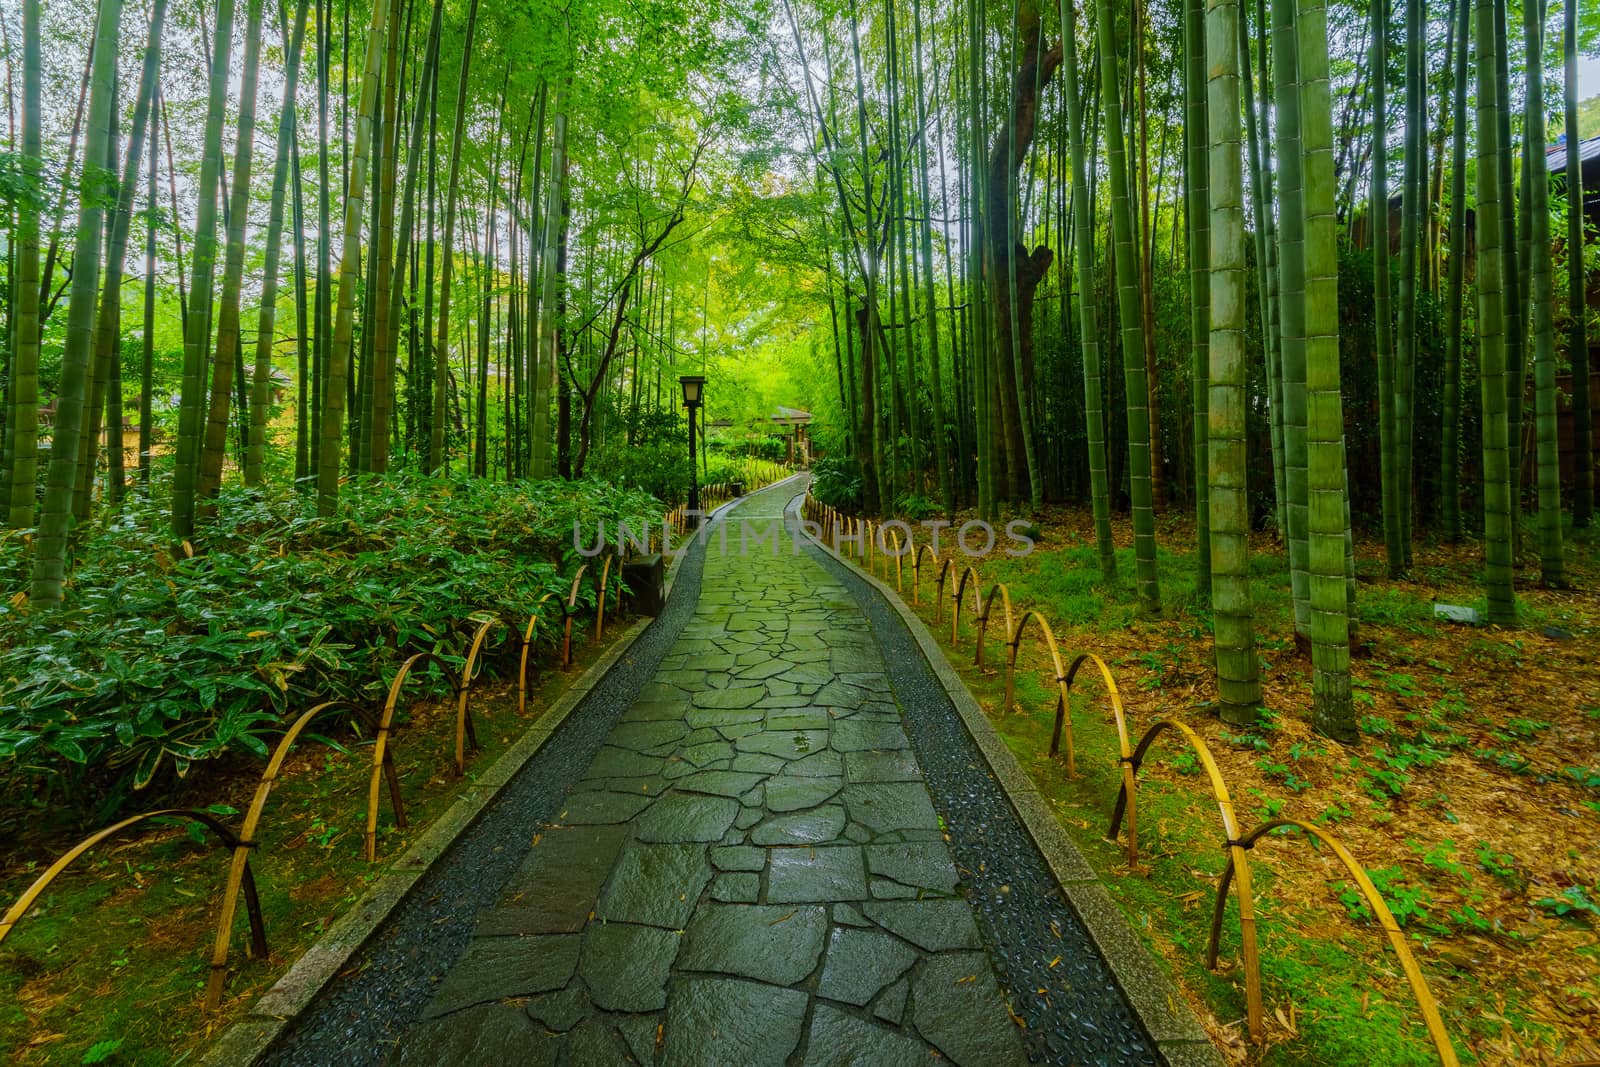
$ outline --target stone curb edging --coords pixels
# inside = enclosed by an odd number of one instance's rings
[[[906,626],[948,696],[1027,833],[1041,853],[1064,894],[1108,964],[1138,1018],[1169,1067],[1222,1067],[1223,1061],[1194,1014],[1160,969],[1098,877],[1063,829],[1046,800],[990,722],[926,626],[892,588],[821,541],[809,538],[820,550],[846,566],[878,592]]]
[[[459,784],[462,794],[368,890],[351,909],[338,919],[208,1050],[201,1062],[204,1067],[247,1067],[260,1061],[292,1020],[332,981],[407,896],[430,867],[477,820],[528,761],[536,755],[654,620],[647,618],[633,623],[594,664],[588,668],[525,733],[482,774]]]

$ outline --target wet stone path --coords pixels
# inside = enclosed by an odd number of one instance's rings
[[[1027,1062],[932,804],[865,615],[843,585],[788,540],[739,548],[739,528],[779,527],[788,491],[757,494],[738,508],[723,550],[712,533],[696,613],[568,795],[556,820],[532,830],[533,846],[494,907],[480,912],[472,940],[395,1049],[394,1061],[409,1064],[467,1063],[713,1065],[904,1065],[940,1062],[999,1067]]]

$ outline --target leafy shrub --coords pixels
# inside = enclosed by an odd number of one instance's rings
[[[845,512],[857,511],[861,508],[863,483],[860,466],[853,458],[842,456],[829,456],[818,460],[813,467],[812,495],[823,504]]]
[[[22,597],[0,604],[0,783],[21,808],[63,798],[96,822],[114,815],[130,791],[230,751],[264,756],[287,716],[324,699],[378,700],[399,662],[415,652],[432,651],[459,668],[478,611],[524,621],[546,592],[565,592],[570,580],[574,522],[639,520],[660,512],[649,496],[592,482],[497,484],[390,476],[383,483],[352,484],[338,515],[319,519],[311,499],[292,494],[225,489],[201,555],[169,546],[165,511],[134,501],[79,543],[79,561],[61,610],[30,614]],[[17,537],[0,542],[0,576],[10,590],[24,589],[31,557]],[[432,672],[419,675],[417,692],[445,693],[445,681]]]

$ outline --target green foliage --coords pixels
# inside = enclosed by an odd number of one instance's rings
[[[90,1046],[85,1052],[80,1062],[85,1065],[92,1065],[110,1062],[117,1055],[123,1044],[123,1040],[119,1038],[101,1040]]]
[[[1406,881],[1403,867],[1394,866],[1369,870],[1368,875],[1398,925],[1402,927],[1415,920],[1425,919],[1429,914],[1431,898],[1425,887],[1411,885]],[[1356,886],[1346,883],[1338,898],[1352,919],[1363,922],[1373,921],[1374,916],[1363,895]]]
[[[854,512],[861,507],[863,483],[860,466],[853,458],[842,456],[829,456],[817,461],[813,468],[812,494],[819,502],[843,512]]]
[[[1600,917],[1600,903],[1589,896],[1589,889],[1581,885],[1571,885],[1557,897],[1545,897],[1535,902],[1537,906],[1558,917],[1586,920]],[[1594,888],[1596,898],[1600,898],[1600,885]]]
[[[431,651],[458,668],[474,624],[467,616],[486,611],[521,625],[544,593],[566,590],[574,524],[627,519],[636,524],[660,508],[649,496],[592,482],[499,484],[483,481],[451,482],[392,475],[381,485],[360,486],[337,516],[318,519],[311,501],[296,495],[226,489],[203,551],[191,557],[168,547],[164,513],[133,501],[113,523],[93,530],[79,547],[80,564],[62,610],[40,615],[0,605],[0,781],[20,812],[62,797],[97,821],[118,811],[129,791],[231,751],[265,756],[286,715],[327,699],[377,700],[402,658]],[[19,538],[0,543],[0,574],[12,588],[22,584],[30,560]],[[418,674],[415,694],[448,692],[448,683],[431,669]]]

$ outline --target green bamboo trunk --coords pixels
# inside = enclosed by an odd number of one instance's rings
[[[40,228],[39,223],[39,183],[42,167],[42,61],[40,0],[22,0],[22,56],[21,169],[27,187],[17,203],[15,277],[12,293],[13,376],[11,390],[12,412],[7,427],[11,442],[11,481],[7,487],[7,525],[16,528],[32,528],[35,518],[38,442],[39,279]]]
[[[1496,33],[1495,0],[1476,0],[1478,157],[1477,162],[1478,193],[1476,217],[1480,402],[1482,427],[1485,558],[1484,579],[1489,622],[1512,627],[1518,620],[1513,581],[1514,516],[1509,464],[1508,405],[1502,241],[1499,162],[1502,155],[1496,53],[1503,39]]]
[[[106,268],[95,338],[97,376],[109,382],[120,369],[120,317],[124,274],[123,267],[132,221],[132,212],[145,145],[153,128],[152,111],[159,69],[167,0],[157,0],[153,9],[137,94],[128,149],[122,167],[107,247]],[[88,517],[93,478],[95,445],[98,441],[98,412],[101,402],[91,393],[88,431],[80,449],[79,484],[75,512],[80,520]],[[106,390],[106,404],[120,409],[108,415],[108,470],[121,465],[120,378],[116,387]],[[119,477],[108,477],[108,495],[119,498],[121,486]]]
[[[1196,591],[1202,603],[1210,601],[1212,594],[1212,558],[1209,507],[1208,353],[1209,315],[1209,206],[1206,119],[1204,0],[1184,0],[1185,69],[1185,173],[1188,238],[1193,439],[1196,518]]]
[[[277,146],[267,227],[261,300],[258,317],[252,380],[250,412],[251,427],[247,442],[243,474],[246,485],[259,485],[263,482],[267,417],[271,399],[272,348],[275,338],[276,308],[286,191],[289,177],[292,147],[297,136],[297,105],[296,95],[305,28],[307,0],[297,0],[290,25],[284,75],[284,97],[278,125]]]
[[[49,608],[61,603],[87,388],[101,263],[105,205],[115,193],[111,178],[113,161],[107,158],[116,78],[121,0],[101,0],[96,25],[83,171],[78,184],[78,209],[67,323],[58,390],[57,412],[40,523],[37,535],[30,598],[37,608]]]
[[[1582,528],[1591,524],[1594,508],[1594,451],[1590,381],[1591,371],[1586,333],[1585,278],[1583,256],[1572,251],[1583,248],[1584,219],[1582,197],[1572,192],[1582,188],[1578,144],[1577,4],[1574,0],[1564,5],[1564,125],[1568,146],[1565,172],[1568,207],[1569,332],[1568,349],[1572,370],[1572,395],[1575,465],[1575,486],[1573,500],[1574,527]]]
[[[1108,179],[1111,187],[1111,208],[1118,300],[1127,403],[1129,485],[1133,512],[1137,584],[1141,608],[1150,615],[1160,611],[1151,471],[1151,431],[1141,312],[1140,276],[1129,191],[1126,145],[1120,133],[1123,128],[1114,9],[1109,0],[1098,0],[1098,37],[1107,140]]]
[[[241,93],[227,233],[223,286],[218,313],[217,339],[211,378],[211,394],[203,443],[197,490],[200,500],[213,500],[219,491],[226,452],[236,361],[241,353],[241,295],[253,160],[253,143],[263,8],[263,0],[248,0],[245,27]]]
[[[1296,20],[1301,146],[1304,162],[1305,363],[1307,483],[1307,523],[1313,671],[1313,726],[1318,732],[1346,743],[1358,737],[1352,702],[1350,675],[1348,568],[1349,519],[1340,372],[1337,230],[1327,15],[1323,0],[1301,0]]]
[[[448,421],[447,396],[449,373],[449,317],[452,285],[454,237],[459,191],[459,180],[472,54],[479,0],[471,0],[465,29],[461,71],[458,81],[456,111],[453,125],[451,154],[445,198],[444,231],[439,288],[438,330],[433,348],[433,397],[427,470],[437,473],[444,465],[445,428]],[[542,394],[536,357],[533,394],[533,432],[531,445],[534,477],[544,476],[539,470],[541,411],[547,433],[547,407],[541,407]],[[559,115],[559,99],[555,106]]]
[[[924,218],[920,228],[923,266],[924,299],[927,318],[929,358],[929,381],[933,411],[934,458],[939,474],[942,504],[946,515],[953,515],[956,507],[954,471],[948,451],[940,339],[934,269],[932,230],[932,205],[929,176],[930,156],[928,137],[919,137],[920,159],[919,176]],[[929,127],[925,82],[923,72],[923,46],[921,0],[912,0],[918,129],[926,132]]]
[[[232,50],[234,0],[218,0],[198,190],[195,237],[191,259],[191,278],[184,334],[183,373],[180,388],[179,425],[176,443],[172,507],[172,531],[176,537],[187,538],[193,535],[206,395],[206,369],[210,338],[210,318],[217,247],[217,204],[222,162],[222,133]]]
[[[1548,198],[1549,182],[1545,145],[1543,54],[1544,35],[1539,2],[1525,3],[1523,20],[1528,90],[1525,95],[1525,144],[1539,147],[1524,154],[1530,179],[1527,190],[1529,219],[1531,230],[1529,272],[1533,318],[1533,365],[1535,385],[1536,461],[1539,514],[1539,542],[1542,583],[1548,587],[1562,587],[1567,583],[1564,569],[1557,403],[1552,244]],[[1569,140],[1569,154],[1576,156],[1578,148],[1575,136]]]
[[[1207,0],[1206,31],[1209,223],[1209,314],[1208,480],[1214,639],[1220,713],[1225,722],[1243,725],[1254,721],[1261,696],[1249,578],[1249,515],[1247,450],[1248,358],[1245,337],[1246,271],[1239,72],[1240,11],[1238,0]]]
[[[384,52],[386,4],[381,0],[375,0],[369,32],[342,231],[345,236],[339,271],[334,332],[328,354],[318,461],[318,513],[331,516],[338,502],[344,419],[352,343],[355,296],[361,281],[359,274],[360,245],[374,120],[380,86],[380,69]]]
[[[1286,493],[1284,478],[1281,372],[1274,325],[1273,295],[1270,281],[1273,271],[1270,249],[1270,208],[1266,183],[1263,139],[1258,129],[1250,52],[1251,43],[1245,6],[1241,2],[1237,16],[1238,32],[1239,79],[1247,125],[1247,159],[1249,164],[1254,246],[1256,257],[1257,298],[1265,373],[1276,523],[1281,536],[1286,528]]]
[[[1426,188],[1426,119],[1425,20],[1426,0],[1407,0],[1407,68],[1405,146],[1406,174],[1402,194],[1401,270],[1399,289],[1398,340],[1393,393],[1393,433],[1396,463],[1394,476],[1402,571],[1412,563],[1414,381],[1416,372],[1418,264]]]
[[[1063,58],[1072,190],[1072,222],[1075,233],[1074,248],[1085,401],[1086,432],[1089,457],[1091,497],[1102,580],[1113,583],[1116,575],[1115,549],[1112,535],[1103,405],[1103,357],[1095,296],[1094,243],[1086,174],[1087,166],[1083,137],[1082,93],[1078,68],[1076,11],[1072,0],[1060,0],[1060,13],[1064,30]]]
[[[1467,140],[1467,89],[1471,0],[1455,0],[1457,49],[1454,60],[1451,202],[1449,229],[1449,259],[1446,304],[1446,346],[1442,420],[1440,493],[1442,500],[1442,518],[1446,536],[1453,541],[1459,540],[1463,531],[1460,498],[1460,435],[1461,407],[1460,394],[1464,293]]]
[[[1373,301],[1378,389],[1378,416],[1380,443],[1380,475],[1382,518],[1388,573],[1393,578],[1404,573],[1403,527],[1398,486],[1398,450],[1395,413],[1395,384],[1396,362],[1393,332],[1392,281],[1388,171],[1387,66],[1387,30],[1389,6],[1387,0],[1373,0],[1369,66],[1372,71],[1373,122],[1374,126],[1372,190],[1369,213],[1371,223],[1374,272],[1374,297]]]
[[[1288,544],[1296,635],[1310,639],[1312,626],[1307,515],[1306,276],[1299,56],[1295,25],[1295,0],[1272,0],[1274,75],[1279,171],[1279,345],[1282,366],[1285,455],[1285,482],[1288,499]]]

